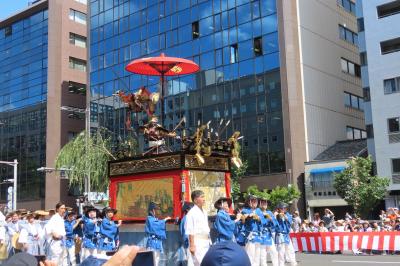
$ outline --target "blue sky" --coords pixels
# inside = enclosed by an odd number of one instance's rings
[[[2,20],[16,13],[21,10],[25,9],[28,5],[28,0],[0,0],[0,20]]]

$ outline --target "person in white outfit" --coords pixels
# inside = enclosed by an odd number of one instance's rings
[[[2,261],[6,260],[8,256],[8,237],[6,233],[6,219],[2,212],[0,210],[0,264],[2,264]]]
[[[194,204],[194,207],[190,210],[186,216],[185,233],[188,237],[189,241],[188,256],[188,266],[200,266],[201,263],[210,246],[211,241],[209,236],[210,230],[208,220],[208,216],[206,212],[203,208],[205,204],[205,198],[204,191],[196,190],[191,193],[191,197]]]
[[[21,232],[18,241],[20,242],[19,243],[23,244],[23,251],[24,251],[34,256],[37,256],[41,254],[40,248],[41,250],[40,243],[41,233],[39,230],[39,225],[35,222],[33,213],[31,213],[26,216],[26,219],[27,223],[23,225],[22,226]]]
[[[64,223],[64,219],[63,219],[66,208],[63,203],[56,203],[56,214],[52,216],[48,223],[46,224],[45,228],[46,234],[48,238],[49,244],[49,252],[47,259],[54,262],[58,265],[63,265],[64,258],[65,254],[65,249],[64,242],[66,234]]]
[[[11,220],[7,225],[7,230],[9,238],[9,249],[8,254],[9,252],[9,257],[13,256],[16,252],[19,252],[19,250],[12,246],[13,238],[16,243],[16,238],[18,238],[21,228],[20,213],[17,211],[16,211],[11,214]]]

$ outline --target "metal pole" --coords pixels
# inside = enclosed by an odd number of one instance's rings
[[[85,111],[86,121],[86,126],[85,124],[86,130],[85,144],[86,148],[86,155],[88,152],[89,147],[90,129],[90,107],[87,107]],[[89,194],[91,189],[90,184],[90,172],[89,168],[91,167],[87,167],[88,173],[87,171],[86,180],[86,192],[88,196]],[[87,155],[85,159],[86,161],[86,166],[87,164],[87,159],[88,161]],[[90,103],[89,104],[90,106]]]
[[[17,210],[17,167],[18,163],[17,159],[14,159],[13,168],[14,166],[14,176],[13,183],[14,181],[13,192],[13,209],[16,210]]]

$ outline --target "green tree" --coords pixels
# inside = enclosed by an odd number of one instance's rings
[[[242,194],[240,188],[240,180],[246,173],[248,166],[248,162],[246,161],[244,161],[241,167],[232,166],[231,185],[231,192],[233,201],[236,202],[240,200]]]
[[[60,170],[64,168],[69,170],[66,170],[70,185],[77,185],[81,190],[83,187],[87,176],[90,175],[90,186],[92,191],[105,191],[108,185],[108,174],[107,169],[109,160],[114,160],[117,158],[110,152],[111,148],[111,137],[103,137],[101,133],[98,132],[88,136],[84,130],[77,136],[63,147],[58,154],[56,160],[56,169]]]
[[[366,157],[368,158],[356,157],[346,161],[348,166],[343,172],[335,175],[334,182],[334,187],[338,193],[347,203],[353,207],[357,215],[366,218],[376,205],[385,197],[390,180],[388,178],[372,175],[372,160],[370,156]]]
[[[256,185],[253,185],[248,187],[247,191],[246,196],[250,194],[258,197],[262,197],[268,199],[270,202],[270,209],[274,209],[278,203],[283,202],[287,204],[291,204],[296,199],[300,198],[301,194],[299,190],[295,187],[291,185],[287,187],[280,187],[278,186],[271,191],[269,193],[267,189],[262,190],[261,192]]]
[[[294,200],[300,199],[301,193],[298,189],[298,188],[290,184],[286,187],[282,187],[278,186],[272,190],[269,194],[270,205],[271,209],[274,209],[277,205],[278,203],[282,202],[287,204],[291,204]]]

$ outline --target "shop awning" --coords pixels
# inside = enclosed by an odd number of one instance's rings
[[[309,207],[324,207],[341,206],[347,206],[348,204],[347,202],[342,199],[338,198],[336,199],[326,199],[312,200],[308,200],[307,203]]]
[[[340,172],[344,170],[345,168],[344,166],[340,166],[338,167],[321,168],[319,168],[311,169],[310,172],[312,174],[322,173],[335,172]]]

